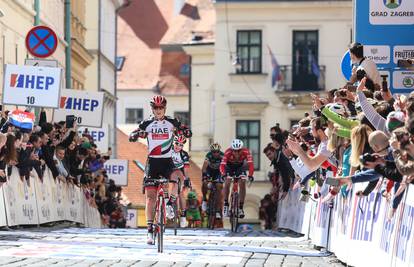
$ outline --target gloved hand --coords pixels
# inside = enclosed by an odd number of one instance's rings
[[[248,179],[251,184],[254,180],[254,177],[252,176],[248,176]]]
[[[184,179],[184,187],[189,188],[191,188],[191,182],[189,178],[188,177]]]
[[[138,135],[135,133],[131,133],[129,136],[129,142],[134,142],[138,140]]]

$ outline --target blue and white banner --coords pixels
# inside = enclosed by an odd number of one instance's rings
[[[102,122],[104,99],[104,93],[100,92],[91,92],[82,90],[66,89],[62,89],[59,104],[59,108],[54,110],[53,117],[53,121],[65,121],[67,115],[73,115],[76,117],[76,121],[79,126],[102,127]]]
[[[105,122],[101,128],[88,127],[90,128],[84,127],[80,127],[78,130],[79,134],[81,135],[85,133],[89,134],[93,139],[94,142],[101,153],[105,153],[108,151],[109,143],[109,126]]]
[[[8,104],[26,106],[31,106],[55,108],[58,107],[61,82],[61,78],[62,68],[41,67],[10,65],[5,65],[5,69],[3,83],[3,104]]]
[[[127,186],[128,184],[128,160],[122,159],[111,159],[107,161],[106,162],[104,166],[104,167],[107,172],[108,178],[114,180],[116,185],[121,186]]]
[[[414,77],[411,72],[403,74],[401,69],[398,68],[397,64],[399,59],[403,59],[414,58],[414,1],[410,0],[355,0],[354,16],[355,26],[355,40],[364,45],[364,55],[376,62],[379,68],[391,74],[388,78],[390,88],[392,93],[410,93],[414,88]]]

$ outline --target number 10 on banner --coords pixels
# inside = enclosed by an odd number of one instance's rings
[[[61,80],[61,74],[62,72],[61,68],[40,67],[12,65],[6,65],[3,83],[3,104],[7,104],[25,106],[32,106],[54,108],[58,108]]]

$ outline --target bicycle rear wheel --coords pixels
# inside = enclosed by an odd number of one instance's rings
[[[163,252],[163,239],[165,224],[164,226],[165,216],[165,207],[164,198],[161,196],[159,196],[159,208],[158,227],[159,227],[157,235],[158,247],[158,252],[161,253]]]
[[[239,205],[239,197],[237,192],[236,192],[232,194],[231,215],[230,217],[231,229],[232,232],[237,232],[238,221]]]
[[[208,205],[208,228],[210,229],[214,229],[215,225],[215,221],[216,205],[216,194],[215,190],[210,190]]]

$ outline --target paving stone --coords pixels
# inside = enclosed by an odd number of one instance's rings
[[[277,267],[281,266],[284,260],[285,256],[283,255],[270,255],[267,259],[264,265],[266,267]]]
[[[148,267],[153,265],[157,263],[153,261],[140,261],[130,266],[131,267]]]
[[[186,267],[192,263],[190,262],[174,262],[176,263],[172,266],[175,267]]]
[[[72,266],[77,266],[77,264],[78,264],[84,261],[85,260],[79,259],[54,259],[54,261],[46,262],[46,264],[43,264],[43,262],[38,263],[38,266],[43,266],[41,267],[48,266],[49,266],[53,264],[53,267],[57,267]],[[85,266],[89,266],[89,264],[85,262]],[[32,264],[31,266],[33,266]],[[59,261],[56,261],[57,260]],[[56,263],[53,263],[54,262]]]
[[[25,266],[32,265],[32,264],[41,262],[45,260],[46,259],[40,258],[22,258],[20,259],[22,260],[11,263],[8,263],[7,266],[12,267]]]
[[[186,267],[206,267],[207,265],[207,263],[202,263],[194,262],[192,263]]]
[[[267,259],[269,256],[269,254],[265,253],[254,253],[252,257],[250,258],[255,259]]]
[[[0,266],[4,266],[5,264],[21,261],[22,259],[23,258],[9,257],[3,257],[5,258],[0,258]]]
[[[249,259],[245,265],[247,267],[252,267],[263,266],[265,262],[265,260],[263,259]]]
[[[113,267],[127,267],[131,266],[139,261],[137,260],[121,260],[121,261],[110,266]]]
[[[119,260],[104,260],[94,265],[94,267],[108,267],[113,265],[121,261]]]
[[[150,266],[152,267],[170,267],[174,265],[174,263],[173,262],[169,262],[162,261],[158,262],[153,265]]]

